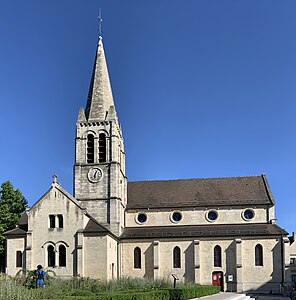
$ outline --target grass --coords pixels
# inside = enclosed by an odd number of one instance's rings
[[[52,276],[47,276],[45,288],[34,289],[34,280],[32,271],[20,272],[14,279],[4,274],[0,274],[0,299],[11,300],[23,300],[46,299],[81,299],[85,300],[98,299],[146,299],[149,293],[149,299],[160,299],[165,300],[170,298],[169,294],[172,287],[172,282],[164,279],[156,280],[150,280],[146,279],[125,277],[117,280],[103,281],[87,278],[74,278],[66,280],[57,279]],[[198,285],[190,283],[178,283],[178,289],[185,288],[196,288]],[[211,290],[200,286],[203,291],[202,293],[211,294],[217,291]]]

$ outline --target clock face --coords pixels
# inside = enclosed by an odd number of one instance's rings
[[[97,182],[101,179],[103,174],[102,175],[102,171],[101,169],[97,167],[94,167],[90,169],[88,173],[88,177],[89,181],[93,182]]]

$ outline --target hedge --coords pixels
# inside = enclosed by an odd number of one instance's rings
[[[77,291],[72,294],[68,296],[64,296],[63,299],[88,300],[184,300],[214,294],[219,292],[219,287],[213,286],[205,286],[195,285],[197,286],[172,289],[161,289],[146,291],[141,290],[137,291],[133,290],[129,290],[109,292],[104,293],[92,294],[88,291]]]

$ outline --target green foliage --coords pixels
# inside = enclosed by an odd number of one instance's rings
[[[2,234],[6,231],[15,228],[18,220],[22,212],[26,209],[27,205],[27,200],[23,196],[20,190],[14,188],[10,181],[7,181],[1,184],[0,191],[0,267],[3,268],[5,255],[5,238]]]
[[[180,300],[193,298],[207,295],[219,292],[219,287],[196,285],[198,284],[182,283],[178,284],[178,289],[172,289],[172,283],[166,280],[156,280],[156,281],[144,279],[123,278],[109,282],[105,282],[93,279],[85,278],[74,278],[67,280],[56,279],[54,276],[47,275],[45,288],[33,288],[29,283],[29,279],[34,275],[34,271],[21,270],[16,278],[12,278],[0,274],[0,299],[19,299],[24,300],[47,299],[62,300],[66,299],[71,300],[145,300]]]
[[[36,279],[37,281],[36,272],[38,270],[32,270],[22,269],[18,271],[14,279],[15,281],[24,286],[25,286],[30,289],[35,288],[36,288]],[[46,272],[45,281],[46,285],[51,285],[54,280],[55,282],[55,280],[53,276],[57,275],[52,270],[47,270]]]

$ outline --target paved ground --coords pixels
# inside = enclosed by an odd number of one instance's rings
[[[287,300],[291,298],[289,297],[287,297],[279,295],[278,296],[276,295],[265,295],[267,296],[260,295],[256,296],[258,295],[252,297],[255,297],[255,299],[260,300]]]
[[[202,300],[200,299],[205,300],[218,300],[231,299],[235,299],[240,295],[236,293],[224,292],[226,293],[221,292],[220,293],[210,296],[203,297],[199,298],[191,299],[193,300],[197,299]]]
[[[230,300],[243,299],[243,295],[235,293],[224,292],[226,293],[221,292],[221,293],[210,296],[206,296],[206,297],[191,299],[194,300],[223,300],[227,299]],[[279,296],[275,295],[255,295],[248,299],[265,300],[286,300],[290,299],[289,297],[285,297],[280,295]]]

